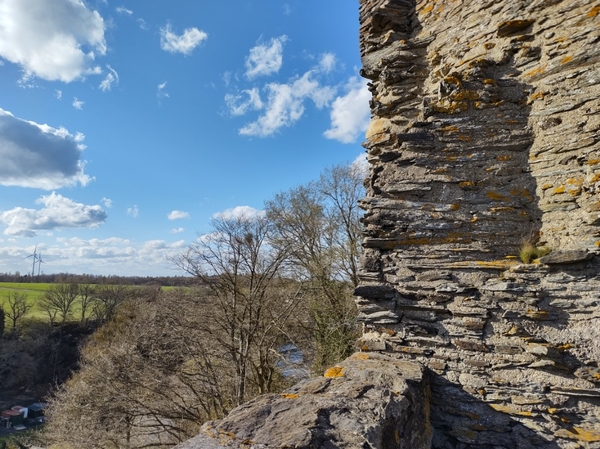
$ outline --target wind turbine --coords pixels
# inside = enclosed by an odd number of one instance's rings
[[[41,264],[46,262],[42,260],[42,255],[40,250],[38,257],[38,274],[37,272],[38,277],[39,277],[41,269]]]
[[[32,277],[35,276],[35,266],[38,259],[37,250],[37,243],[32,254],[26,257],[28,258],[31,257],[33,258],[32,271]]]

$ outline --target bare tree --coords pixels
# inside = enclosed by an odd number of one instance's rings
[[[221,347],[226,348],[230,362],[235,369],[235,398],[238,405],[247,400],[249,383],[260,393],[269,392],[275,371],[276,343],[283,344],[284,328],[298,302],[297,297],[287,295],[286,282],[281,276],[281,269],[287,257],[286,248],[270,246],[269,237],[272,227],[266,217],[260,215],[255,217],[219,218],[212,221],[212,233],[200,237],[185,253],[173,259],[177,266],[198,278],[210,293],[206,297],[210,302],[205,311],[206,319],[202,326],[210,325],[213,338]]]
[[[16,291],[12,291],[8,293],[7,305],[8,303],[8,308],[5,312],[6,317],[11,321],[12,327],[13,334],[16,330],[16,328],[18,323],[32,307],[32,305],[28,304],[27,297],[25,293]]]
[[[88,310],[93,306],[94,299],[96,294],[97,287],[92,284],[79,284],[79,302],[81,310],[81,322],[84,323],[86,322],[87,314]]]
[[[266,204],[267,216],[274,226],[273,246],[285,247],[291,255],[291,269],[295,277],[303,280],[307,298],[311,301],[312,321],[315,343],[315,369],[319,370],[349,355],[356,337],[356,310],[351,291],[358,283],[357,267],[360,254],[361,228],[358,201],[364,194],[362,173],[353,166],[339,165],[326,170],[317,182],[312,182],[278,194]]]
[[[100,285],[95,291],[92,303],[92,316],[97,320],[101,322],[108,322],[115,314],[119,305],[134,295],[131,287],[123,285]]]
[[[75,283],[68,283],[66,284],[57,284],[53,285],[45,292],[44,296],[39,302],[39,307],[47,313],[52,324],[55,320],[57,315],[60,317],[62,324],[72,315],[73,309],[79,294],[79,285]]]

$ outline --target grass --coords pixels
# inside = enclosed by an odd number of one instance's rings
[[[15,291],[27,295],[27,301],[32,307],[25,316],[25,318],[41,319],[46,320],[46,314],[37,307],[38,301],[44,296],[45,292],[49,289],[52,284],[48,283],[41,283],[37,284],[33,283],[18,283],[0,282],[0,305],[7,309],[9,305],[5,305],[8,299],[8,293]]]
[[[548,247],[537,247],[530,243],[527,243],[520,249],[519,256],[522,262],[526,264],[531,264],[535,260],[539,258],[549,254],[552,250]]]

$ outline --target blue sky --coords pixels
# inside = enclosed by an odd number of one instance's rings
[[[324,167],[365,157],[361,144],[369,117],[367,83],[359,77],[358,28],[358,2],[346,0],[234,0],[230,2],[202,0],[0,0],[0,272],[30,272],[32,250],[42,252],[42,271],[150,276],[179,274],[167,260],[207,230],[212,216],[260,210],[264,202],[276,193],[317,178]]]

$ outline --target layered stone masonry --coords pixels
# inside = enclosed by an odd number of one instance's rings
[[[362,0],[360,4],[362,75],[370,80],[372,119],[365,145],[371,167],[364,207],[365,240],[358,303],[364,333],[360,343],[363,350],[387,352],[420,361],[432,371],[434,448],[494,447],[600,448],[600,95],[600,5],[586,0],[444,0]],[[552,253],[533,264],[522,264],[518,253],[525,244],[552,249]]]

